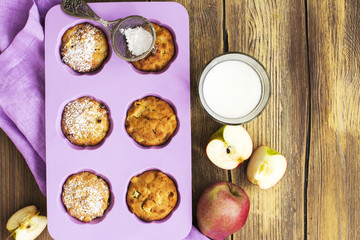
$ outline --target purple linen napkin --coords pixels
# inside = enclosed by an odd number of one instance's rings
[[[1,38],[0,43],[0,126],[13,142],[22,154],[34,176],[39,187],[43,194],[46,195],[45,128],[44,75],[44,30],[43,25],[46,12],[53,6],[60,3],[62,0],[0,0],[0,34]],[[195,240],[208,239],[203,235],[193,226],[186,240]]]
[[[0,1],[0,37],[1,35],[0,47],[0,126],[11,139],[23,155],[39,186],[41,191],[45,194],[46,185],[45,180],[45,139],[44,116],[44,46],[43,48],[44,36],[43,29],[40,23],[40,18],[38,9],[36,5],[33,1],[10,0]]]

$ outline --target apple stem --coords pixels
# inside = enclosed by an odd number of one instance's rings
[[[235,196],[240,196],[240,195],[236,188],[234,189],[233,189],[231,184],[228,184],[228,186],[230,193],[234,195]]]
[[[15,233],[15,231],[13,231],[9,237],[8,236],[6,240],[9,240]]]
[[[228,187],[231,194],[232,192],[232,188],[230,184],[228,184]]]

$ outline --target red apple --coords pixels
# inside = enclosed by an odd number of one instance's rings
[[[247,220],[250,206],[250,201],[245,191],[238,186],[230,182],[216,182],[208,187],[203,193],[200,198],[197,207],[197,216],[198,226],[201,232],[206,236],[215,240],[223,239],[241,229]]]

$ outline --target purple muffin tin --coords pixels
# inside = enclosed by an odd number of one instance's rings
[[[140,73],[129,63],[121,59],[110,49],[109,57],[101,69],[90,74],[77,74],[61,61],[59,51],[62,34],[70,27],[81,22],[89,22],[103,29],[106,34],[105,29],[97,23],[68,16],[61,9],[60,5],[53,7],[46,16],[45,43],[46,117],[47,194],[48,229],[54,239],[184,239],[189,232],[192,224],[191,169],[191,139],[189,36],[189,23],[187,11],[182,5],[170,2],[120,2],[116,3],[94,3],[90,5],[98,15],[108,20],[113,20],[131,15],[141,15],[172,30],[176,44],[176,56],[167,68],[159,73]],[[132,177],[150,169],[158,169],[173,178],[177,185],[179,193],[178,204],[172,213],[165,219],[148,223],[140,220],[134,214],[130,213],[126,204],[126,194],[129,182]],[[125,127],[126,113],[132,102],[147,95],[158,96],[167,101],[174,107],[178,118],[178,129],[167,144],[163,146],[146,148],[139,145],[127,134]],[[65,104],[81,96],[91,96],[103,102],[110,110],[111,129],[107,137],[99,146],[82,148],[71,145],[64,137],[60,128],[61,115]],[[68,176],[84,170],[88,170],[103,177],[109,183],[111,190],[111,203],[104,216],[89,223],[83,223],[70,216],[66,211],[61,201],[62,186]]]

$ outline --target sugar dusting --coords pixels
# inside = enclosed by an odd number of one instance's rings
[[[64,63],[68,64],[73,67],[75,71],[81,72],[85,72],[89,71],[92,67],[92,62],[93,56],[96,51],[97,46],[96,41],[96,35],[101,31],[94,26],[90,24],[86,23],[83,28],[77,29],[69,39],[69,45],[68,49],[64,53],[62,60]]]
[[[82,173],[69,177],[63,187],[63,191],[62,195],[63,201],[66,207],[69,212],[80,220],[88,222],[98,217],[101,217],[108,206],[109,195],[109,188],[107,184],[104,180],[89,172],[82,172]]]
[[[76,139],[87,138],[91,138],[95,134],[98,127],[98,119],[102,119],[107,112],[108,111],[99,111],[99,106],[100,104],[96,102],[92,99],[88,97],[84,97],[71,102],[66,105],[64,110],[63,119],[67,128],[67,134],[71,135]]]

